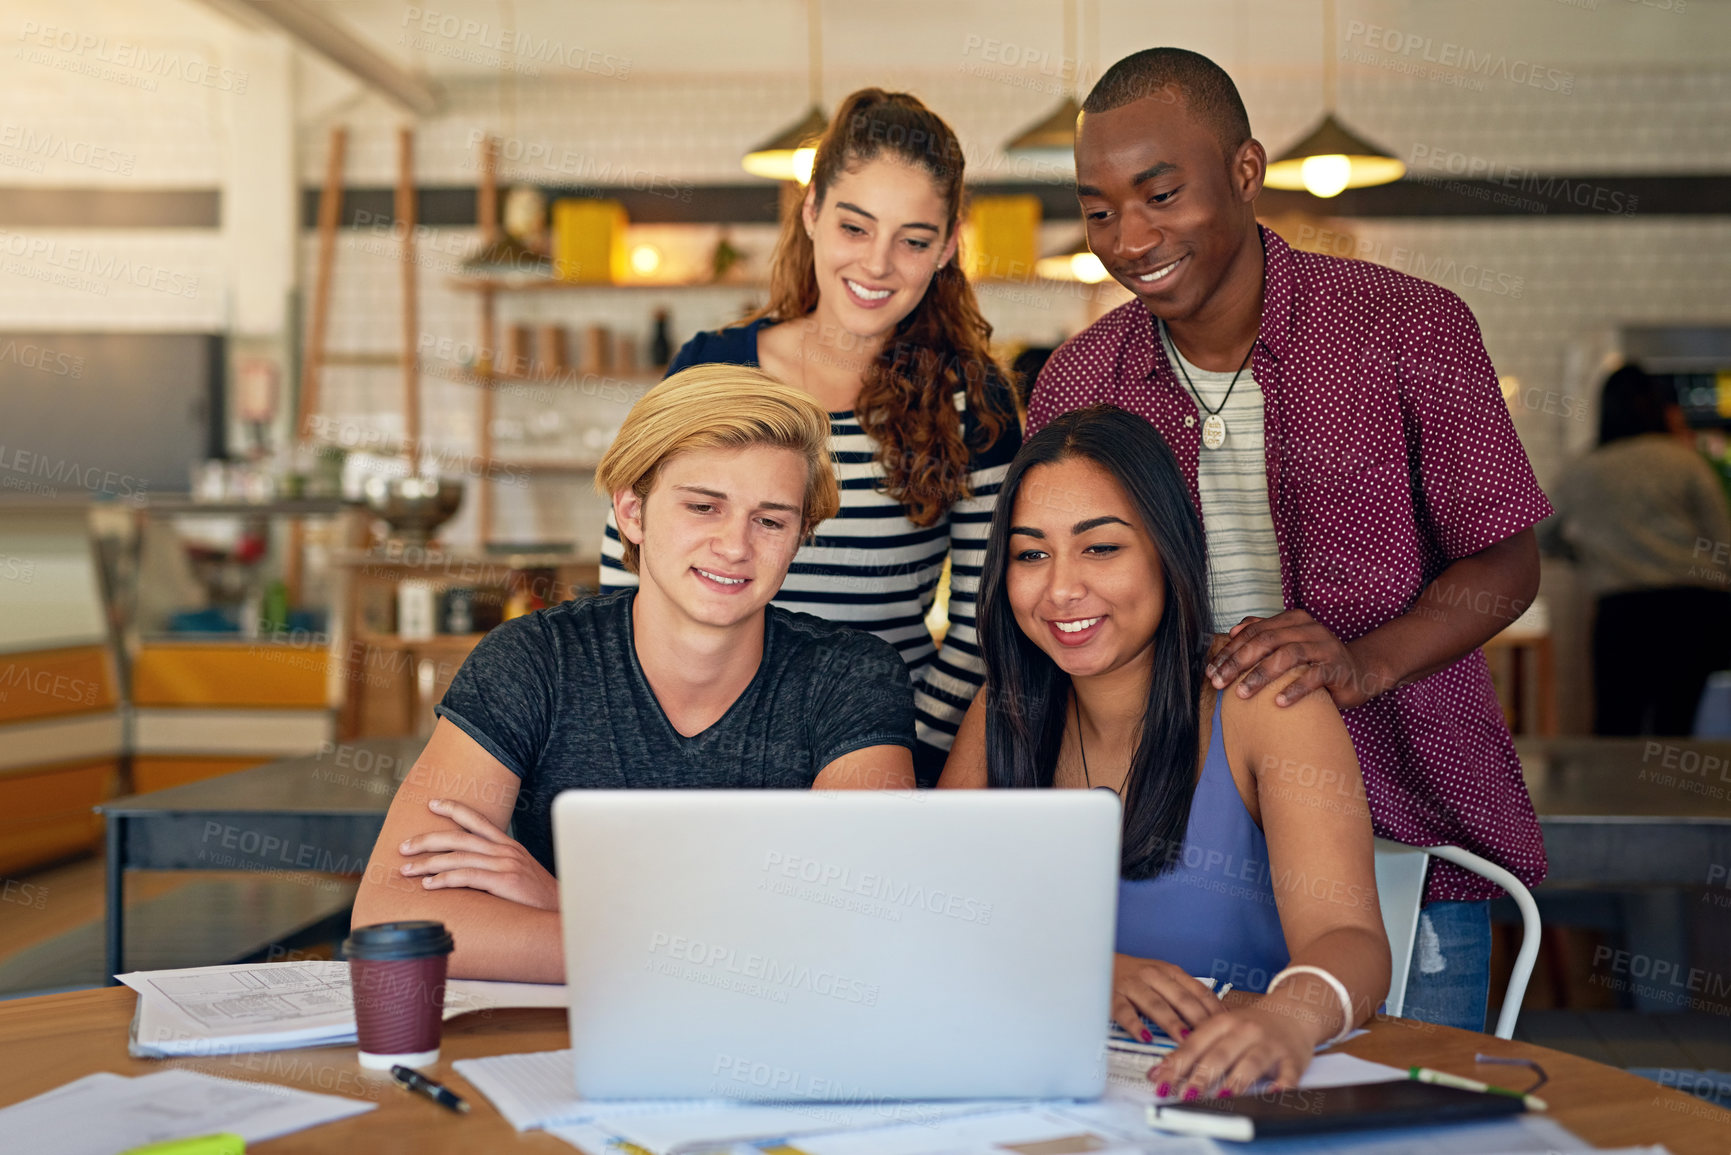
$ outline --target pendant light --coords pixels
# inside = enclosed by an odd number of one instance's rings
[[[1103,264],[1088,247],[1085,236],[1079,234],[1074,240],[1050,250],[1036,261],[1035,274],[1042,279],[1097,284],[1107,280],[1110,275]]]
[[[1073,92],[1066,95],[1053,111],[1025,128],[1004,145],[1004,152],[1013,157],[1025,158],[1068,171],[1073,171],[1076,122],[1082,110]],[[1076,0],[1064,0],[1063,44],[1064,54],[1060,63],[1060,74],[1064,63],[1074,61],[1076,66],[1075,83],[1080,84],[1082,70],[1077,50],[1078,33]],[[1095,22],[1096,36],[1098,31],[1098,17],[1096,13]]]
[[[822,53],[820,0],[807,0],[808,40],[808,73],[811,104],[801,118],[750,150],[742,159],[742,167],[753,175],[781,181],[795,181],[802,186],[809,182],[815,159],[816,143],[828,126],[828,117],[822,107],[821,57]]]
[[[1331,198],[1347,188],[1363,187],[1393,182],[1403,177],[1407,167],[1399,159],[1363,139],[1341,124],[1333,114],[1336,101],[1336,61],[1333,44],[1335,29],[1334,0],[1324,0],[1325,28],[1323,73],[1324,117],[1310,133],[1266,167],[1265,185],[1282,190],[1303,190],[1321,198]]]

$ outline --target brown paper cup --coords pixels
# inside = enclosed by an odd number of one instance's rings
[[[453,941],[441,922],[416,921],[379,924],[354,929],[343,947],[349,961],[361,1067],[387,1071],[393,1064],[419,1068],[438,1061],[447,965]]]

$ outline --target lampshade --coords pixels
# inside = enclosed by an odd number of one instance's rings
[[[1050,114],[1021,131],[1004,146],[1004,151],[1011,154],[1032,155],[1062,163],[1073,161],[1076,122],[1081,110],[1073,96],[1067,96]]]
[[[748,152],[742,160],[742,166],[753,175],[779,180],[796,180],[803,185],[809,181],[815,156],[815,145],[827,127],[829,118],[815,102],[799,121],[788,126]]]
[[[1341,125],[1330,111],[1310,134],[1268,165],[1265,180],[1267,187],[1288,190],[1306,190],[1319,197],[1333,197],[1344,189],[1389,183],[1400,179],[1407,169],[1403,162],[1366,141]]]

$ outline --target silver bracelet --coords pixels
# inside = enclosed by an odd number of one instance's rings
[[[1321,967],[1305,964],[1288,966],[1276,974],[1265,989],[1265,993],[1272,994],[1278,984],[1287,977],[1298,974],[1311,974],[1325,981],[1333,990],[1339,998],[1343,1012],[1343,1025],[1334,1036],[1321,1045],[1325,1047],[1334,1045],[1351,1033],[1355,1025],[1350,996],[1343,983],[1335,976]]]

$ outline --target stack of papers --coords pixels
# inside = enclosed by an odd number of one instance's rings
[[[116,1152],[151,1143],[223,1132],[237,1133],[249,1144],[373,1110],[377,1104],[273,1085],[235,1081],[183,1070],[175,1070],[134,1078],[104,1072],[92,1075],[0,1110],[0,1134],[5,1134],[8,1149],[39,1155],[87,1155],[91,1152]]]
[[[563,1050],[459,1060],[452,1067],[482,1093],[518,1131],[541,1129],[585,1151],[605,1155],[626,1142],[655,1155],[748,1149],[748,1144],[774,1140],[805,1155],[886,1155],[981,1150],[991,1147],[981,1136],[999,1135],[992,1143],[1039,1143],[1084,1133],[1105,1144],[1148,1143],[1154,1137],[1145,1124],[1145,1110],[1157,1098],[1145,1075],[1155,1056],[1108,1048],[1109,1074],[1105,1096],[1094,1102],[1007,1100],[848,1103],[693,1100],[583,1101],[575,1092],[573,1052]],[[1405,1078],[1403,1071],[1343,1054],[1319,1055],[1301,1081],[1303,1087],[1316,1088]],[[1161,1136],[1161,1152],[1210,1152],[1219,1150],[1205,1140]],[[1076,1150],[1105,1151],[1099,1145]]]
[[[301,962],[230,965],[130,973],[115,977],[139,994],[128,1051],[143,1058],[198,1056],[351,1044],[357,1040],[348,962],[313,960]],[[476,1010],[510,1007],[565,1007],[565,986],[453,979],[447,983],[445,1019]]]

